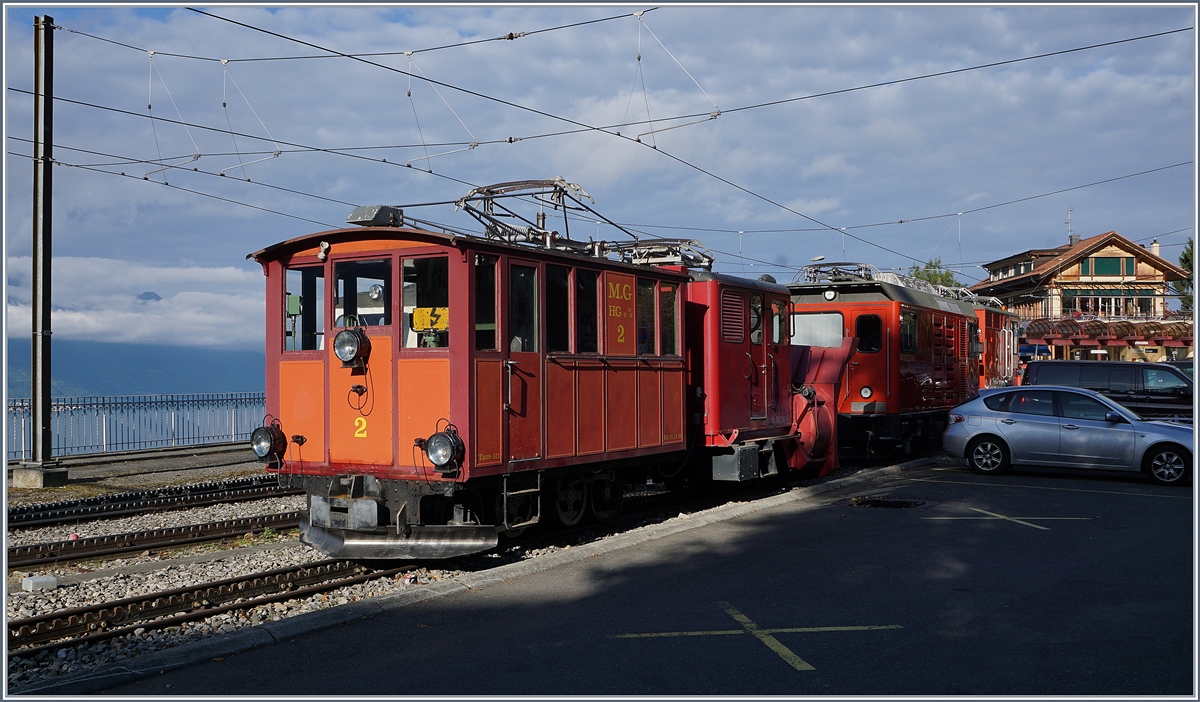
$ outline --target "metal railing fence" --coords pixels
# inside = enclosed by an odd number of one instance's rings
[[[261,392],[73,397],[59,397],[51,399],[52,455],[57,456],[242,441],[248,441],[252,430],[261,425],[265,410],[265,394]],[[8,460],[31,459],[32,445],[31,407],[29,399],[8,399],[6,433]]]

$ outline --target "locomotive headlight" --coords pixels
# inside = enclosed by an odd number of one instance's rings
[[[860,389],[860,394],[863,399],[869,399],[873,393],[872,389],[868,386],[865,386]]]
[[[426,440],[424,448],[431,462],[439,469],[448,467],[453,468],[460,462],[464,452],[464,444],[455,431],[442,431],[434,434]]]
[[[336,357],[343,362],[343,367],[357,367],[363,365],[369,356],[371,348],[370,342],[365,333],[358,328],[344,330],[338,333],[334,340],[334,349]]]
[[[256,428],[251,434],[251,446],[255,453],[260,459],[265,460],[273,455],[281,456],[286,449],[287,439],[279,427],[271,425]]]
[[[374,284],[369,287],[368,294],[369,298],[374,301],[380,301],[383,297],[384,290],[382,286],[378,284]]]
[[[828,301],[833,301],[836,297],[838,293],[834,290],[830,290],[823,291],[823,297]]]

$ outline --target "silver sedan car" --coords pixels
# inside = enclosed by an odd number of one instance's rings
[[[1193,426],[1147,420],[1093,391],[1063,386],[1026,386],[984,390],[975,398],[950,410],[942,447],[952,456],[966,458],[970,467],[982,473],[1000,473],[1012,465],[1039,465],[1146,472],[1157,483],[1171,485],[1184,484],[1191,471],[1194,442]]]

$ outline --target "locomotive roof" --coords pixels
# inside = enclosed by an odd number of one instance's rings
[[[786,285],[795,302],[809,302],[828,303],[821,294],[826,290],[833,289],[837,291],[839,299],[855,301],[899,301],[922,307],[937,309],[973,316],[978,305],[969,301],[951,299],[931,294],[924,291],[877,280],[856,280],[852,281],[828,281],[816,283],[793,283]],[[995,311],[1002,312],[998,307]]]
[[[716,281],[728,284],[760,289],[768,292],[787,295],[789,291],[787,287],[777,283],[740,277],[731,275],[699,270],[688,271],[691,279],[697,281]]]
[[[252,258],[261,263],[283,259],[300,251],[315,248],[323,241],[332,245],[353,241],[371,240],[424,241],[432,245],[453,246],[468,246],[473,249],[503,251],[526,257],[546,257],[560,259],[574,263],[585,263],[644,273],[648,271],[672,277],[687,277],[687,272],[674,267],[635,264],[558,249],[548,249],[524,245],[517,245],[473,235],[438,232],[408,227],[374,226],[357,226],[307,234],[278,243],[248,254],[247,259]],[[731,278],[742,283],[755,283],[751,281]]]

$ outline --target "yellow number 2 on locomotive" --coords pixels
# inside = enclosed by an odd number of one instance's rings
[[[360,416],[354,418],[354,424],[356,428],[354,435],[355,438],[367,438],[367,421],[365,417]]]

